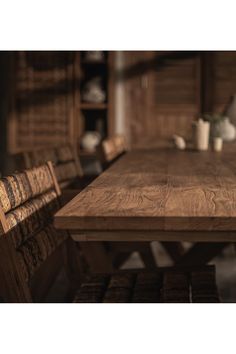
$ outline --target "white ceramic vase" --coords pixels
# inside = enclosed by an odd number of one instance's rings
[[[226,117],[219,123],[218,127],[218,131],[220,136],[223,140],[224,141],[233,141],[236,137],[236,131],[235,127],[230,121],[228,117]]]
[[[95,151],[96,147],[100,142],[101,140],[101,136],[98,132],[92,131],[87,131],[83,136],[81,140],[81,145],[84,150],[92,152]]]
[[[195,146],[197,150],[202,151],[208,150],[209,142],[210,127],[210,123],[206,121],[203,121],[203,119],[199,119],[198,121],[194,123],[195,137]]]
[[[230,102],[227,108],[226,109],[225,114],[230,120],[235,127],[236,125],[236,94],[234,94],[231,98]]]

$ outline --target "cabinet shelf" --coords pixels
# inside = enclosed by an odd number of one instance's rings
[[[96,66],[97,65],[106,65],[107,63],[107,61],[106,60],[94,61],[85,60],[81,60],[81,64],[86,65]]]
[[[105,103],[81,103],[80,105],[81,109],[92,110],[94,110],[107,109],[108,105]]]
[[[97,155],[97,153],[95,152],[88,151],[84,150],[80,150],[79,153],[80,156],[83,157],[96,157]]]

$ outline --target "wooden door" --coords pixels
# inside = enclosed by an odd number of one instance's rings
[[[129,121],[129,134],[130,144],[132,148],[148,147],[157,146],[164,144],[170,140],[174,134],[178,134],[188,138],[191,133],[191,122],[200,112],[200,54],[196,52],[125,52],[125,97],[126,101],[125,110],[125,115]]]

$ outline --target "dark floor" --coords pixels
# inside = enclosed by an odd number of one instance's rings
[[[220,294],[221,301],[225,303],[229,303],[236,302],[236,254],[234,246],[232,244],[227,247],[224,250],[220,255],[211,262],[211,264],[215,264],[216,268],[217,278],[217,282]],[[47,302],[61,302],[65,295],[67,287],[68,282],[63,271],[59,276],[48,297]],[[153,243],[152,246],[153,252],[155,256],[158,261],[159,266],[170,266],[171,262],[162,247],[159,243]],[[137,253],[133,253],[132,255],[122,268],[124,269],[133,268],[140,268],[144,267],[142,261]]]

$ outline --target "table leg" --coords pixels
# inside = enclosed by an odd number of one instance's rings
[[[104,242],[80,242],[80,247],[83,252],[86,259],[90,268],[90,271],[94,273],[110,272],[114,271],[111,258],[104,246]]]
[[[174,262],[175,263],[179,261],[183,256],[185,252],[185,250],[181,242],[161,242],[161,244],[167,253],[171,258]]]
[[[145,266],[145,268],[149,269],[156,268],[157,264],[156,266],[155,258],[152,251],[151,246],[151,242],[127,242],[117,241],[115,242],[108,242],[108,248],[112,258],[115,268],[120,268],[122,265],[129,257],[133,252],[138,252]]]
[[[206,264],[209,262],[215,257],[222,251],[224,247],[228,245],[228,243],[216,243],[200,242],[195,244],[174,264],[177,265],[183,266],[200,265]]]

